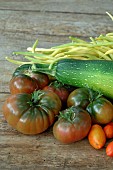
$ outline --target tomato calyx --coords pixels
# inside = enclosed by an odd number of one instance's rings
[[[51,82],[49,86],[53,86],[55,88],[59,88],[63,86],[63,84],[57,81],[53,81],[55,82]]]
[[[30,105],[31,106],[39,106],[39,103],[38,103],[41,98],[44,94],[44,92],[40,90],[36,91],[35,90],[32,94],[31,100],[28,102]]]
[[[70,86],[62,83],[63,82],[60,82],[56,80],[52,82],[51,82],[49,86],[53,86],[55,89],[59,88],[63,88],[61,87],[66,88],[68,89]]]
[[[73,106],[71,107],[70,107],[66,109],[61,112],[58,113],[60,113],[58,117],[61,118],[65,119],[66,120],[72,124],[74,123],[76,117],[76,113],[78,113],[80,109],[77,107]]]
[[[93,89],[88,88],[89,96],[89,100],[91,104],[94,100],[96,100],[104,95],[101,93],[102,92],[91,90]]]

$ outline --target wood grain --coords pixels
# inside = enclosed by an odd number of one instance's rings
[[[95,169],[99,168],[101,169],[105,169],[107,168],[112,169],[112,166],[113,160],[105,156],[105,146],[104,148],[100,150],[96,150],[91,147],[88,142],[87,138],[81,141],[73,143],[74,144],[67,145],[62,144],[55,139],[52,132],[52,127],[43,133],[38,135],[30,136],[24,135],[11,128],[7,123],[4,118],[3,115],[0,115],[0,168],[3,169],[15,169],[17,166],[17,169],[37,169],[35,168],[44,169],[67,169],[74,169],[76,168],[81,170],[90,169]],[[8,96],[8,94],[0,95],[0,106],[2,106],[4,101]],[[2,113],[1,109],[0,108],[0,113]]]
[[[28,11],[20,10],[21,11],[11,9],[8,10],[4,9],[5,10],[0,10],[0,36],[1,34],[0,43],[0,53],[1,55],[0,60],[4,60],[6,55],[11,55],[13,51],[24,50],[29,46],[32,46],[36,39],[39,39],[39,47],[49,48],[56,45],[64,43],[70,42],[69,38],[67,37],[71,36],[80,37],[78,38],[84,39],[89,41],[89,37],[95,37],[100,35],[101,34],[105,34],[109,32],[112,32],[113,28],[113,23],[109,17],[106,15],[108,14],[102,15],[97,14],[96,16],[95,13],[91,15],[86,13],[71,13],[61,12],[63,13],[54,12],[52,15],[52,12],[44,11],[32,11],[26,10]],[[12,1],[13,4],[13,5],[16,4]],[[2,3],[0,7],[4,6],[2,5]],[[6,4],[6,1],[3,3]],[[17,7],[19,6],[18,4]]]
[[[37,0],[39,1],[35,0],[16,0],[17,1],[13,0],[0,0],[0,9],[10,10],[10,9],[14,10],[33,11],[48,11],[54,13],[54,12],[67,13],[81,13],[96,14],[100,14],[105,15],[105,11],[112,12],[113,1],[111,0],[92,0],[94,1],[88,0],[69,0],[49,0]]]
[[[0,142],[0,170],[27,170],[25,169],[32,170],[58,170],[95,170],[99,169],[100,170],[113,169],[113,159],[106,156],[105,149],[109,141],[106,144],[101,150],[96,150],[91,147],[87,139],[68,145],[62,144],[55,139],[52,132],[52,127],[43,133],[38,135],[30,136],[24,135],[18,132],[6,123],[2,111],[2,107],[4,102],[9,95],[9,82],[12,76],[13,71],[15,70],[17,66],[7,61],[6,61],[5,57],[8,56],[15,58],[16,57],[11,55],[13,51],[25,51],[27,47],[31,46],[38,37],[39,41],[39,47],[47,48],[64,43],[66,43],[70,41],[68,37],[73,36],[89,41],[89,37],[95,37],[101,34],[105,34],[113,31],[113,23],[110,18],[106,15],[106,11],[112,13],[113,4],[113,0],[92,0],[94,1],[86,0],[69,0],[40,0],[23,0],[0,0],[0,74]]]

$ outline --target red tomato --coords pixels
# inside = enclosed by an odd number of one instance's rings
[[[86,137],[91,127],[91,118],[89,114],[84,110],[80,108],[76,107],[73,106],[63,111],[63,113],[61,113],[59,118],[55,123],[53,127],[53,133],[55,138],[61,142],[66,144],[81,140],[82,139]]]
[[[68,95],[69,97],[69,92],[67,87],[61,83],[57,81],[52,82],[49,86],[45,86],[44,89],[45,90],[53,91],[54,92],[58,95],[62,102],[62,103],[66,103],[67,101]]]
[[[61,102],[59,98],[55,93],[47,91],[41,90],[37,91],[36,91],[32,94],[23,93],[19,94],[10,95],[5,102],[3,106],[3,113],[7,122],[14,128],[18,130],[20,132],[24,134],[36,134],[44,132],[44,131],[54,123],[55,119],[55,116],[60,113],[59,112],[61,108]]]
[[[31,78],[32,77],[22,74],[20,75],[15,76],[10,80],[9,89],[10,87],[10,92],[11,94],[24,93],[30,93],[34,92],[34,91],[39,89],[38,85],[36,80]]]
[[[106,154],[111,157],[113,157],[113,141],[109,143],[106,148]]]

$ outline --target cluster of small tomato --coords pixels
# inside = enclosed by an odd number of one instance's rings
[[[36,134],[44,132],[47,128],[53,125],[53,134],[55,138],[61,142],[66,144],[78,141],[88,137],[89,142],[95,149],[99,149],[105,146],[106,141],[113,138],[113,105],[109,100],[93,91],[87,88],[77,88],[65,85],[57,81],[45,74],[41,73],[30,73],[30,75],[20,74],[14,75],[10,81],[9,86],[10,91],[11,95],[6,100],[3,106],[3,113],[6,119],[9,124],[20,132],[27,134]],[[113,156],[113,142],[110,142],[106,148],[106,152],[108,156]]]

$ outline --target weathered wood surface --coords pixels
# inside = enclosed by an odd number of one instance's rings
[[[39,0],[27,0],[23,1],[19,0],[0,0],[0,70],[1,74],[0,79],[0,170],[11,169],[15,170],[16,169],[27,169],[31,170],[35,169],[44,170],[42,169],[49,170],[55,169],[64,170],[62,169],[69,170],[67,169],[73,170],[77,169],[84,170],[89,169],[94,170],[98,169],[107,170],[105,169],[113,170],[113,159],[106,156],[105,151],[105,147],[99,151],[92,148],[89,144],[87,139],[74,143],[70,145],[64,145],[54,139],[52,132],[52,127],[42,134],[34,136],[28,136],[21,134],[15,130],[10,127],[6,122],[2,114],[2,106],[5,100],[9,94],[9,81],[14,70],[17,66],[5,60],[5,56],[11,56],[13,51],[26,50],[27,47],[32,46],[33,43],[38,37],[39,41],[39,47],[43,47],[47,48],[56,45],[64,43],[69,42],[68,36],[76,36],[88,40],[92,36],[97,36],[101,34],[104,34],[113,30],[113,23],[109,17],[104,13],[107,11],[112,13],[113,5],[113,0],[92,0],[94,1],[86,0],[82,1],[72,0],[69,1],[65,0],[59,1],[61,0]]]

